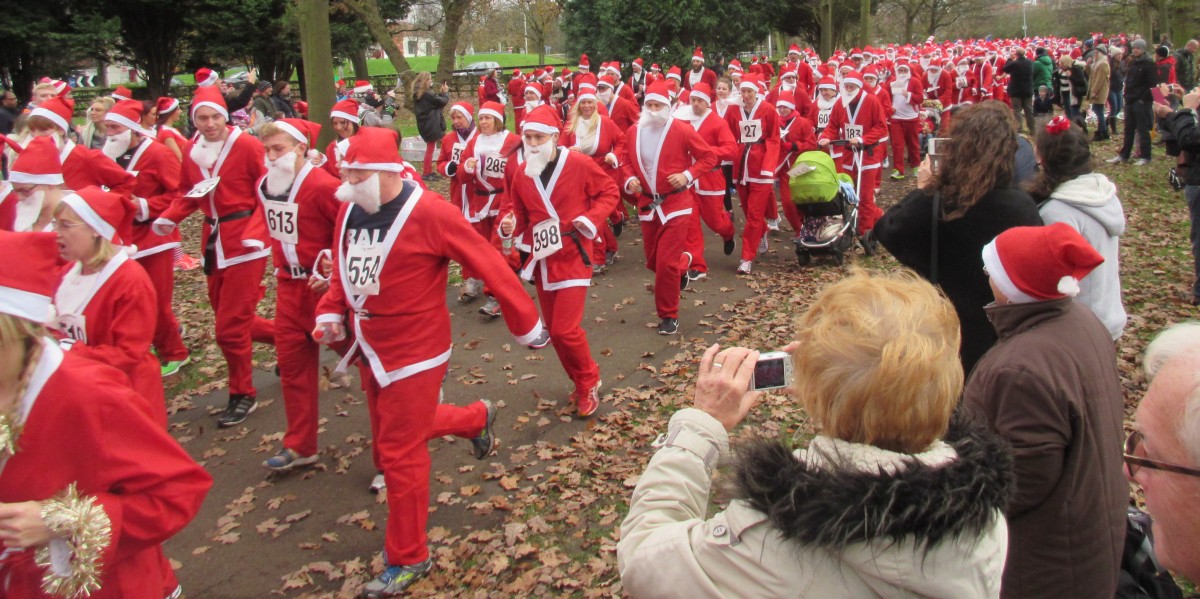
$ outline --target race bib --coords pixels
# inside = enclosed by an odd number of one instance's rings
[[[374,243],[366,245],[350,245],[346,252],[346,266],[347,278],[354,294],[371,296],[379,294],[380,287],[379,278],[383,254],[383,247]]]
[[[486,155],[483,161],[483,173],[485,177],[492,178],[499,178],[503,177],[507,162],[507,159],[494,155]]]
[[[457,143],[452,146],[450,162],[458,163],[462,152],[466,145],[462,143]]]
[[[558,220],[554,219],[549,219],[535,225],[532,232],[533,244],[533,255],[535,260],[543,259],[557,252],[562,249],[562,242],[561,233]]]
[[[188,192],[183,197],[196,198],[202,197],[213,191],[220,181],[220,177],[217,176],[198,183]]]
[[[68,337],[82,343],[87,344],[88,342],[86,330],[86,316],[79,314],[59,314],[57,320],[57,329]]]
[[[740,127],[740,143],[754,143],[759,141],[762,137],[762,120],[742,120],[739,125]]]
[[[829,123],[830,119],[831,110],[825,110],[818,113],[817,123],[817,127],[822,129],[826,127]]]
[[[858,125],[846,124],[844,127],[845,139],[850,140],[857,138],[861,138],[863,134],[863,125]]]
[[[268,200],[264,204],[269,233],[272,238],[281,242],[294,245],[298,243],[298,211],[299,205],[293,202],[283,202]]]

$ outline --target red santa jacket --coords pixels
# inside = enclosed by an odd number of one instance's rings
[[[738,158],[738,145],[726,121],[716,114],[713,110],[709,110],[702,119],[694,119],[691,123],[701,138],[718,156],[718,165],[708,171],[702,173],[697,183],[697,193],[702,196],[723,196],[726,189],[726,182],[719,164],[730,163]]]
[[[507,90],[508,98],[518,119],[517,123],[519,128],[520,120],[523,116],[525,106],[524,89],[526,84],[525,79],[519,76],[515,76],[510,79],[507,84]]]
[[[811,94],[808,89],[798,83],[792,91],[794,96],[795,104],[794,110],[798,112],[799,116],[803,116],[811,122],[815,121],[817,113],[815,105],[811,98]],[[776,105],[780,92],[782,88],[782,84],[778,84],[769,91],[766,97],[766,101],[772,105]]]
[[[991,66],[986,61],[981,63],[972,63],[969,70],[974,76],[976,83],[973,93],[973,97],[972,102],[981,102],[986,100],[993,99],[993,94],[995,85],[994,78],[994,72]]]
[[[467,194],[472,192],[469,180],[456,176],[461,165],[463,152],[468,142],[477,135],[478,129],[473,127],[466,138],[462,138],[456,131],[452,130],[443,136],[437,164],[437,170],[441,175],[450,179],[451,203],[461,207]]]
[[[135,176],[136,182],[131,195],[140,209],[134,218],[132,243],[137,248],[136,259],[180,247],[181,236],[177,228],[165,237],[153,233],[150,224],[164,212],[179,197],[180,163],[168,147],[151,139],[144,139],[135,150],[125,170]]]
[[[119,195],[130,195],[136,183],[134,177],[98,150],[93,150],[79,146],[68,139],[60,153],[65,189],[76,190],[89,186],[102,186]]]
[[[166,125],[161,125],[156,128],[155,141],[165,145],[166,140],[170,139],[174,141],[183,155],[187,155],[190,141],[186,138],[173,127]]]
[[[861,91],[849,105],[842,98],[836,103],[831,114],[830,123],[822,133],[819,139],[838,140],[849,140],[857,137],[862,139],[864,151],[855,153],[845,146],[831,147],[831,156],[844,170],[851,170],[857,167],[864,169],[880,168],[886,153],[886,145],[879,142],[888,136],[888,127],[884,111],[875,96]]]
[[[700,74],[698,82],[707,83],[711,89],[715,89],[717,81],[716,75],[714,71],[707,68],[703,68]],[[690,90],[694,84],[692,80],[694,72],[689,70],[682,74],[682,88]]]
[[[556,161],[545,168],[552,169],[548,185],[523,173],[513,177],[509,204],[516,219],[514,234],[518,236],[545,221],[556,220],[560,223],[562,248],[542,260],[535,260],[531,254],[522,269],[522,276],[530,280],[537,279],[544,289],[552,291],[577,286],[587,287],[591,285],[592,268],[585,260],[592,252],[592,241],[620,200],[617,183],[594,162],[582,153],[559,146]],[[574,238],[568,235],[573,229],[575,233]]]
[[[263,205],[271,240],[271,248],[276,277],[281,280],[304,279],[311,275],[321,252],[332,247],[335,222],[342,204],[334,196],[341,182],[305,160],[284,201],[269,199],[266,194],[266,176],[257,185],[258,196]]]
[[[89,530],[106,523],[110,528],[107,547],[99,552],[100,589],[89,594],[91,599],[162,599],[164,581],[173,575],[165,570],[161,544],[185,527],[195,517],[212,483],[211,477],[177,443],[161,424],[129,406],[144,401],[123,382],[125,377],[110,366],[61,351],[56,344],[47,338],[26,393],[18,399],[23,429],[17,443],[17,450],[0,469],[0,503],[52,500],[74,485],[79,496],[94,500],[106,518],[88,518]],[[0,593],[9,598],[51,598],[42,592],[44,569],[35,565],[34,550],[0,549]]]
[[[160,364],[150,351],[156,324],[155,319],[145,317],[154,313],[157,305],[157,297],[149,277],[140,265],[123,252],[118,252],[98,274],[94,284],[79,310],[68,314],[59,304],[57,318],[52,328],[64,337],[75,340],[69,352],[110,365],[127,375],[133,387],[144,400],[138,403],[143,412],[165,429],[167,424],[166,406]],[[79,262],[72,262],[63,270],[63,280],[78,275],[81,269]]]
[[[466,222],[459,211],[437,194],[407,182],[402,196],[391,201],[402,203],[397,217],[380,239],[350,239],[346,227],[352,212],[361,213],[362,209],[349,203],[341,208],[335,233],[334,270],[329,289],[317,305],[317,323],[342,322],[349,310],[349,328],[356,338],[340,369],[361,352],[379,384],[385,386],[447,362],[451,352],[450,315],[445,305],[449,261],[453,260],[481,274],[492,295],[501,303],[503,317],[518,343],[527,344],[537,338],[543,327],[532,301],[501,255]],[[371,244],[382,248],[382,259],[371,264],[348,264],[347,256],[351,247]],[[379,287],[377,295],[359,294],[351,283],[371,274]]]
[[[633,89],[632,90],[632,85],[628,85],[624,82],[618,82],[615,92],[617,96],[625,99],[632,103],[635,107],[638,106],[637,98]]]
[[[794,161],[801,153],[818,149],[814,126],[808,119],[793,112],[793,116],[781,124],[781,159],[776,170],[777,175],[786,177],[787,171],[791,169]]]
[[[875,96],[884,110],[885,115],[889,122],[895,111],[892,102],[890,90],[889,86],[883,83],[878,83],[873,87],[863,87],[864,91]]]
[[[185,193],[198,183],[216,176],[222,178],[216,188],[201,198],[180,197],[160,216],[177,224],[198,209],[202,210],[206,218],[204,226],[201,247],[207,247],[210,236],[216,235],[215,251],[217,259],[216,268],[223,268],[267,256],[270,252],[268,246],[269,237],[256,189],[257,182],[265,174],[264,149],[258,140],[236,128],[230,128],[229,135],[212,169],[202,169],[189,155],[184,158],[180,184],[180,189]]]
[[[889,95],[892,100],[891,120],[919,120],[921,111],[921,104],[924,98],[924,90],[921,82],[914,77],[910,77],[905,84],[898,79],[889,84]],[[897,107],[902,107],[906,104],[917,115],[910,119],[899,119]]]
[[[727,112],[726,117],[739,142],[740,156],[735,163],[734,180],[743,184],[747,183],[770,184],[774,183],[774,171],[779,159],[780,137],[777,112],[774,106],[760,97],[749,111],[743,106]]]
[[[461,207],[462,214],[468,222],[475,223],[498,214],[505,190],[504,174],[509,157],[521,143],[521,137],[505,129],[500,132],[486,137],[481,134],[473,135],[461,153],[463,166],[457,169],[452,185],[465,184]],[[477,162],[472,172],[468,172],[465,163],[469,158],[475,158]]]
[[[625,139],[625,129],[620,129],[609,117],[602,115],[597,115],[596,132],[594,142],[590,147],[579,147],[578,151],[590,157],[600,170],[606,174],[617,184],[621,183],[620,161],[625,155],[624,145]],[[568,130],[561,134],[559,144],[564,147],[575,149],[580,142],[575,131]],[[618,166],[612,166],[606,159],[611,154],[614,158]]]
[[[606,105],[600,104],[606,109],[607,114],[621,131],[626,131],[637,123],[640,118],[640,109],[637,103],[628,100],[615,94],[611,104]]]
[[[956,71],[952,76],[954,79],[954,84],[951,96],[953,105],[966,104],[970,104],[976,101],[978,87],[978,83],[974,73],[968,70],[960,76]]]
[[[925,101],[940,101],[943,108],[949,108],[953,103],[954,81],[954,77],[943,68],[939,73],[936,80],[930,81],[929,73],[922,77],[921,81],[925,90]]]
[[[319,166],[333,176],[340,179],[341,175],[340,170],[340,165],[349,146],[349,138],[343,139],[334,139],[328,145],[325,152],[325,161]]]
[[[638,197],[638,220],[649,221],[657,215],[663,224],[676,217],[691,214],[695,199],[690,183],[720,164],[718,154],[703,140],[690,123],[669,118],[657,141],[657,148],[647,148],[657,159],[652,170],[642,159],[642,145],[652,143],[646,140],[641,127],[633,125],[626,133],[625,156],[622,160],[622,187],[628,193],[630,181],[637,179],[643,191]],[[669,174],[686,173],[689,185],[679,189],[674,189],[668,180]]]

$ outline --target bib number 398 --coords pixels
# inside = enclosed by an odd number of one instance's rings
[[[534,226],[532,233],[533,249],[533,255],[535,260],[543,259],[562,249],[562,242],[561,233],[558,220],[551,219],[542,222]]]
[[[744,120],[740,122],[741,143],[751,143],[758,142],[762,137],[762,120]]]
[[[346,257],[346,267],[347,277],[353,292],[357,295],[378,295],[380,288],[379,278],[382,260],[382,246],[371,244],[373,245],[352,245],[347,248]]]
[[[270,236],[280,242],[294,245],[298,243],[298,229],[297,225],[298,211],[298,204],[289,202],[266,201],[264,204],[266,209],[265,214]]]

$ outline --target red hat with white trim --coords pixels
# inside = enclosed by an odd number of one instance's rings
[[[588,56],[582,53],[578,65],[578,69],[590,69],[590,64]]]
[[[632,64],[636,64],[637,66],[641,67],[645,64],[643,58],[639,57],[634,60]]]
[[[544,104],[538,106],[525,117],[522,122],[522,132],[529,131],[533,131],[550,135],[560,134],[560,123],[558,115],[550,106]]]
[[[523,93],[527,93],[532,92],[536,94],[539,99],[541,99],[544,97],[543,93],[543,85],[536,83],[527,83],[524,88]]]
[[[73,117],[73,102],[59,97],[55,97],[44,101],[36,107],[30,113],[30,117],[42,117],[50,121],[64,132],[72,130],[71,121]]]
[[[793,92],[785,90],[780,90],[776,99],[775,105],[778,107],[786,107],[795,110],[795,96]]]
[[[459,101],[452,105],[451,110],[452,114],[456,112],[467,118],[468,122],[474,122],[473,106],[469,102],[463,101]],[[531,84],[527,84],[524,88],[536,87]]]
[[[394,130],[377,127],[365,127],[356,134],[348,138],[349,142],[341,168],[395,172],[399,173],[404,170],[403,162],[399,153],[396,134]]]
[[[43,136],[32,138],[22,151],[18,153],[9,170],[9,182],[21,184],[44,185],[60,185],[64,183],[60,158],[60,151],[52,138]]]
[[[743,76],[738,86],[739,90],[744,89],[752,89],[757,93],[759,89],[758,79],[759,81],[759,75],[755,73],[745,73]]]
[[[115,104],[107,113],[105,117],[105,122],[112,122],[127,127],[135,132],[145,136],[152,136],[151,132],[142,127],[140,123],[142,116],[143,105],[141,101],[133,100],[124,100]]]
[[[691,92],[691,97],[701,99],[705,102],[711,104],[714,92],[711,86],[702,81],[693,85]]]
[[[374,87],[369,81],[363,80],[356,81],[353,89],[353,93],[362,94],[374,91]]]
[[[730,61],[727,67],[727,71],[736,71],[740,73],[743,72],[743,68],[739,60],[735,58]]]
[[[794,54],[802,54],[801,50],[797,44],[794,43],[789,46],[788,53],[789,55]]]
[[[505,121],[504,106],[496,102],[489,102],[484,103],[480,108],[478,112],[478,116],[488,115],[497,119],[502,123]]]
[[[848,84],[855,85],[859,87],[863,87],[862,74],[853,70],[843,75],[842,82],[843,85]]]
[[[202,107],[208,107],[214,109],[226,119],[229,118],[228,110],[223,96],[218,88],[210,86],[197,88],[194,95],[192,104],[190,108],[190,116],[194,120],[197,110]]]
[[[285,118],[274,121],[275,125],[280,129],[299,142],[307,145],[310,149],[313,148],[320,133],[321,125],[310,121],[294,118]]]
[[[132,92],[127,87],[123,86],[119,86],[112,92],[111,96],[118,101],[132,100]]]
[[[698,60],[703,63],[705,60],[703,52],[701,47],[697,46],[694,51],[692,58],[693,61]]]
[[[616,85],[616,80],[611,76],[605,76],[600,78],[596,83],[597,89],[601,86],[606,86],[606,87],[615,89]]]
[[[876,65],[868,65],[862,72],[862,76],[864,79],[869,78],[879,79],[879,70]]]
[[[1016,227],[1006,230],[983,248],[982,256],[986,270],[995,286],[1012,302],[1019,303],[1074,297],[1080,292],[1079,282],[1096,267],[1104,262],[1104,258],[1072,227],[1064,222],[1040,227]]]
[[[217,73],[206,67],[202,67],[195,72],[195,82],[198,87],[209,87],[215,85],[219,79]]]
[[[654,101],[665,104],[670,104],[670,97],[671,93],[668,86],[664,80],[659,80],[647,87],[644,98],[645,102]]]
[[[331,118],[341,118],[360,125],[361,121],[359,115],[359,103],[356,99],[350,98],[346,98],[334,104],[330,114]]]
[[[824,89],[837,90],[837,84],[835,80],[832,76],[827,75],[819,79],[817,86],[818,90]]]
[[[666,77],[668,79],[674,79],[677,81],[681,81],[681,71],[680,67],[674,65],[670,67],[670,68]]]
[[[164,96],[157,99],[157,110],[160,117],[176,110],[179,108],[179,103],[178,99]]]
[[[0,269],[0,312],[44,325],[51,320],[53,297],[61,279],[61,270],[56,263],[59,255],[56,234],[47,232],[23,233],[0,231],[0,255],[5,256],[8,263],[4,269]]]
[[[116,245],[130,245],[132,241],[132,228],[133,218],[137,210],[129,196],[113,193],[96,186],[88,186],[64,196],[61,201],[73,210],[85,224],[102,237]]]
[[[53,80],[49,81],[54,85],[58,98],[63,98],[72,91],[72,88],[68,85],[66,81],[58,80]]]

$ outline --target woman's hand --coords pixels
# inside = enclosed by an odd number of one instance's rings
[[[440,87],[440,89],[441,93],[445,94],[449,91],[449,87],[447,82],[443,82]]]
[[[0,543],[9,548],[26,548],[42,546],[57,536],[47,528],[41,514],[42,506],[39,502],[31,502],[17,503],[0,503]]]
[[[714,344],[705,352],[700,365],[700,373],[695,392],[695,407],[714,417],[729,431],[742,421],[761,396],[761,392],[749,390],[751,379],[760,352],[740,347],[732,347],[721,351],[718,345]]]
[[[917,187],[921,189],[926,189],[931,185],[933,177],[931,162],[931,158],[927,155],[918,168],[917,175]]]

